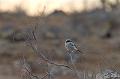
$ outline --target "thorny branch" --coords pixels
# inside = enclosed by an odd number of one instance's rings
[[[22,68],[25,72],[24,76],[25,74],[27,78],[28,77],[31,79],[36,78],[34,79],[39,79],[39,77],[35,75],[31,72],[31,68],[24,57],[23,55],[23,60],[24,61],[20,60],[22,67]]]
[[[30,79],[42,79],[46,78],[49,74],[48,72],[43,76],[41,78],[36,75],[32,73],[29,65],[23,55],[23,60],[24,61],[20,60],[22,65],[22,68],[26,70],[28,74],[28,77],[30,77]],[[28,68],[28,66],[29,66],[29,67]]]
[[[32,48],[32,50],[36,53],[38,57],[42,59],[42,60],[46,62],[46,64],[51,64],[57,66],[65,67],[71,70],[73,69],[68,66],[63,64],[58,64],[50,60],[43,54],[41,50],[39,50],[38,46],[35,44],[39,42],[38,41],[36,34],[36,31],[37,27],[35,26],[36,27],[32,30],[29,30],[29,32],[27,32],[26,38],[26,42],[25,43]],[[24,62],[23,61],[24,68],[27,72],[28,73],[28,77],[31,79],[35,78],[36,79],[43,79],[48,76],[49,79],[51,79],[51,75],[49,70],[46,75],[40,78],[32,73],[29,69],[25,64],[26,64],[26,61],[24,57],[23,56]]]
[[[30,35],[31,37],[32,35],[32,39],[37,42],[35,43],[38,43],[37,37],[35,33],[35,32],[37,28],[35,25],[35,27],[32,31],[31,33],[33,34],[31,35],[28,33],[27,42],[28,44],[33,50],[37,55],[38,56],[44,61],[50,64],[52,64],[56,66],[60,66],[65,67],[71,70],[73,69],[68,66],[63,64],[58,64],[50,60],[44,55],[40,52],[42,51],[38,51],[38,47],[31,42],[30,39]]]

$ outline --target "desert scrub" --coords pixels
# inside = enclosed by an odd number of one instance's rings
[[[112,70],[108,70],[103,68],[99,66],[99,71],[95,72],[95,71],[93,72],[86,69],[80,70],[78,70],[76,66],[76,62],[81,54],[77,53],[79,51],[66,50],[66,52],[65,52],[68,56],[67,66],[66,64],[60,64],[55,62],[55,59],[54,61],[50,59],[49,55],[43,54],[46,52],[42,50],[41,50],[39,42],[40,41],[39,38],[39,32],[38,32],[39,30],[37,26],[36,26],[31,29],[27,29],[29,30],[25,31],[25,40],[26,38],[25,44],[30,47],[31,47],[33,51],[33,55],[34,53],[39,59],[40,64],[45,63],[46,65],[46,71],[44,75],[40,76],[37,75],[32,72],[32,69],[28,63],[27,59],[26,59],[23,54],[23,56],[20,61],[21,61],[21,70],[22,76],[21,74],[22,79],[47,79],[45,78],[49,79],[53,79],[58,76],[62,74],[58,73],[58,71],[60,71],[64,72],[65,74],[71,72],[72,74],[70,75],[74,77],[74,79],[115,79],[120,78],[120,74],[117,72]],[[65,70],[70,70],[67,72],[65,72]],[[62,70],[63,68],[63,71]]]

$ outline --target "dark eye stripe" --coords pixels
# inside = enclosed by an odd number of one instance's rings
[[[68,42],[72,42],[69,40],[65,41]]]
[[[68,40],[65,42],[72,42],[72,40]]]

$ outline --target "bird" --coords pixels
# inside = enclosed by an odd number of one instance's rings
[[[66,39],[65,44],[65,48],[69,51],[75,52],[74,51],[76,52],[77,51],[80,53],[82,53],[77,47],[75,43],[70,39]]]

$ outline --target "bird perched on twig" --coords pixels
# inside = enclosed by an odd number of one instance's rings
[[[68,51],[74,52],[78,51],[76,52],[82,53],[77,47],[74,42],[70,39],[67,39],[65,42],[65,46]]]

